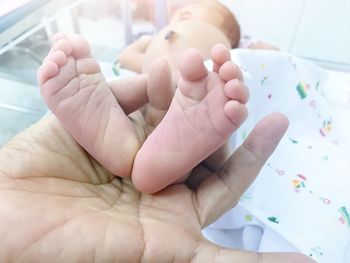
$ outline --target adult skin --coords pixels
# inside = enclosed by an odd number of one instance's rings
[[[314,262],[301,255],[290,253],[258,253],[226,249],[219,247],[205,239],[200,230],[211,223],[236,204],[242,194],[254,179],[267,159],[272,153],[288,126],[288,122],[285,117],[279,114],[273,114],[260,122],[242,145],[215,174],[202,165],[194,169],[190,178],[202,180],[191,180],[190,188],[188,183],[173,185],[154,195],[144,194],[137,191],[128,178],[117,178],[109,173],[84,151],[62,127],[54,116],[50,116],[21,133],[0,149],[0,237],[2,241],[0,248],[0,261],[7,262],[174,262]],[[145,92],[135,92],[127,95],[113,91],[121,105],[139,107],[142,100],[132,98],[130,94],[145,94]],[[140,118],[140,127],[147,127],[149,123],[143,123]],[[140,75],[140,84],[146,79]],[[133,111],[131,107],[124,111]],[[136,88],[143,89],[145,85]]]

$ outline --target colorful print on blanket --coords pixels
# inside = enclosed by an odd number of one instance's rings
[[[245,77],[246,84],[250,90],[249,115],[248,120],[237,133],[236,143],[240,144],[258,120],[271,113],[276,111],[284,113],[290,119],[290,126],[283,140],[261,172],[255,183],[241,200],[241,205],[247,209],[250,213],[271,227],[304,253],[320,262],[350,262],[350,258],[345,259],[350,240],[350,107],[338,107],[330,104],[323,94],[325,90],[329,92],[337,89],[327,82],[328,72],[309,62],[282,52],[260,51],[253,51],[240,49],[232,52],[233,60],[240,65]]]

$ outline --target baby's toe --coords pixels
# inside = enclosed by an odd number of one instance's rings
[[[54,43],[62,39],[68,40],[68,37],[66,33],[62,33],[61,32],[54,34],[52,37],[52,39]]]
[[[82,35],[74,34],[69,34],[67,37],[72,46],[72,55],[76,58],[84,58],[88,56],[91,56],[91,52],[89,44],[86,39],[81,36]]]
[[[248,102],[249,96],[249,91],[244,82],[238,79],[232,79],[225,84],[224,89],[225,94],[229,99],[238,101],[239,102],[243,104],[245,104]]]
[[[51,61],[45,61],[40,67],[37,72],[37,76],[38,82],[41,87],[43,83],[44,83],[49,79],[53,77],[58,74],[59,70],[59,68],[57,64]]]
[[[233,100],[231,100],[227,102],[224,107],[224,111],[226,115],[232,122],[234,126],[235,126],[237,130],[246,119],[248,115],[248,111],[246,106],[237,101]]]
[[[211,50],[211,58],[213,62],[213,71],[217,73],[218,73],[220,68],[225,62],[230,61],[231,58],[229,49],[224,45],[222,44],[215,44]]]
[[[67,56],[69,56],[72,52],[72,46],[70,42],[68,40],[64,39],[61,39],[54,43],[54,44],[49,53],[52,53],[57,51],[61,51]]]
[[[227,61],[221,66],[219,70],[219,74],[220,78],[226,82],[233,79],[238,79],[242,81],[243,81],[243,76],[241,72],[241,71],[237,65],[230,61]]]
[[[77,34],[64,34],[60,33],[62,34],[57,34],[53,37],[54,43],[54,44],[50,52],[55,52],[53,51],[59,50],[63,51],[67,56],[71,55],[77,59],[86,57],[91,55],[91,52],[90,47],[86,39],[81,36]]]
[[[67,60],[67,55],[66,57],[65,53],[60,50],[59,50],[49,53],[48,56],[44,59],[43,63],[40,67],[37,74],[37,78],[40,85],[41,85],[51,78],[58,74],[59,70],[59,68],[66,64]]]
[[[65,53],[64,52],[60,50],[56,50],[48,54],[46,58],[44,59],[43,63],[50,61],[56,64],[60,67],[67,63],[67,57]]]
[[[202,79],[207,76],[208,72],[205,66],[204,65],[203,57],[202,56],[197,50],[193,49],[187,49],[182,55],[180,59],[179,66],[179,70],[181,74],[182,79],[188,81],[197,81]]]
[[[178,83],[178,87],[181,92],[184,96],[192,99],[198,101],[204,98],[207,94],[207,80],[208,72],[204,64],[203,58],[197,50],[193,49],[189,49],[184,52],[181,57],[179,63],[179,70],[181,77]]]

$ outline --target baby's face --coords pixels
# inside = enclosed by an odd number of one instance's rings
[[[222,8],[215,2],[206,1],[202,3],[196,3],[187,5],[183,7],[176,11],[172,17],[171,22],[174,22],[186,20],[201,20],[211,24],[222,30],[223,24],[223,15]]]

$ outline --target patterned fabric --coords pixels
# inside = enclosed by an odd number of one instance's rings
[[[241,143],[260,119],[269,114],[277,111],[283,113],[289,118],[290,127],[273,155],[268,161],[253,185],[244,195],[241,200],[240,205],[249,211],[249,215],[235,215],[246,220],[246,224],[250,224],[254,217],[273,229],[298,248],[302,252],[320,262],[350,262],[350,258],[346,254],[350,244],[350,84],[341,97],[345,104],[330,103],[324,94],[329,94],[339,89],[329,81],[328,72],[303,59],[297,58],[283,52],[237,49],[232,51],[232,58],[241,68],[244,74],[246,83],[250,91],[249,112],[248,119],[236,134],[235,140],[237,145]]]

